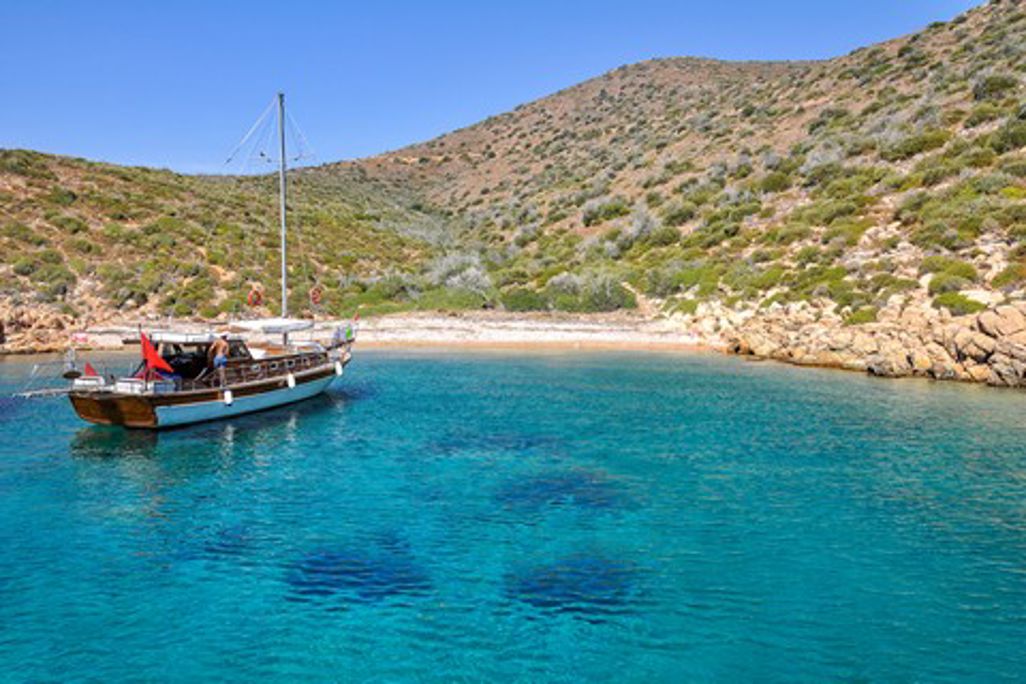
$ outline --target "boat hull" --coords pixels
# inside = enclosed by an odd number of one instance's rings
[[[281,389],[235,398],[229,406],[222,400],[186,404],[159,406],[155,408],[158,427],[172,427],[220,419],[270,409],[308,399],[325,391],[335,377],[333,375],[290,388]]]
[[[230,396],[220,389],[205,391],[147,395],[134,395],[100,391],[74,391],[68,396],[78,415],[88,422],[134,428],[157,429],[222,419],[277,407],[308,399],[325,391],[337,376],[334,364],[294,375],[294,387],[283,377],[272,380],[229,388]]]

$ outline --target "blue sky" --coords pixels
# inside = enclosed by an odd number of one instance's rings
[[[935,20],[948,20],[976,3],[964,0],[742,0],[711,2],[648,0],[545,1],[327,2],[296,0],[237,2],[61,2],[53,0],[3,0],[0,6],[0,147],[21,147],[123,163],[165,167],[187,172],[219,172],[227,154],[280,88],[287,92],[291,109],[321,162],[366,156],[423,140],[501,112],[627,63],[660,56],[693,55],[730,59],[821,59],[916,30]]]

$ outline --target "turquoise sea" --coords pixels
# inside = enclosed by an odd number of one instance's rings
[[[410,352],[360,351],[331,394],[295,407],[158,434],[85,426],[62,399],[11,400],[31,366],[25,359],[0,361],[0,681],[6,681],[887,681],[1011,681],[1026,678],[1026,394],[950,384],[876,380],[855,374],[793,368],[701,354]]]

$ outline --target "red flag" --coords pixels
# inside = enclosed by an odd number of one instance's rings
[[[160,370],[170,373],[174,372],[168,363],[159,355],[149,339],[145,334],[140,333],[142,350],[142,354],[148,370]]]
[[[358,309],[355,313],[353,318],[353,322],[358,322],[360,317],[360,313]]]
[[[84,376],[89,377],[97,377],[98,374],[94,367],[87,361],[84,366]]]

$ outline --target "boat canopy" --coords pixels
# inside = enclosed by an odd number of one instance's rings
[[[218,335],[213,332],[186,332],[164,331],[154,331],[147,336],[155,343],[184,344],[202,344],[212,342]]]
[[[297,319],[283,318],[272,318],[258,319],[246,321],[236,321],[231,324],[234,327],[253,332],[260,332],[268,334],[282,334],[311,329],[314,325],[313,321]]]

